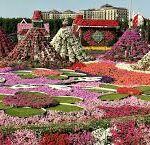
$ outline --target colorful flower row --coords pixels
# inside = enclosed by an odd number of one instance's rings
[[[104,112],[104,117],[109,117],[107,118],[116,117],[122,117],[126,116],[139,115],[145,115],[150,113],[150,108],[133,106],[129,105],[122,105],[124,106],[116,107],[112,107],[100,106],[98,107],[99,109],[104,111],[105,113]]]
[[[10,134],[5,135],[5,137],[0,131],[0,144],[3,145],[54,145],[89,145],[96,144],[100,145],[104,144],[125,145],[132,145],[130,144],[137,145],[149,145],[150,137],[150,126],[142,123],[137,123],[133,121],[129,121],[127,122],[113,122],[110,128],[105,129],[101,128],[95,130],[91,132],[87,131],[81,131],[73,133],[45,133],[41,136],[37,136],[37,135],[34,131],[27,129],[17,130],[14,132]]]

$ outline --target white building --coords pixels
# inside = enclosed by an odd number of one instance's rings
[[[70,10],[67,10],[63,12],[60,12],[56,10],[51,10],[53,11],[46,12],[42,12],[43,18],[44,20],[53,19],[60,19],[69,18],[69,17],[74,19],[76,16],[77,15],[79,14],[75,12]]]
[[[114,7],[108,4],[106,4],[102,6],[98,9],[92,9],[84,10],[80,10],[79,13],[69,10],[63,11],[65,12],[60,12],[56,10],[54,10],[47,12],[42,12],[43,18],[44,20],[53,19],[62,19],[67,18],[69,17],[74,19],[78,14],[83,15],[83,18],[86,19],[94,19],[111,20],[121,20],[125,19],[124,20],[128,19],[128,10],[125,8],[118,7]]]
[[[123,20],[128,19],[128,10],[125,8],[118,7],[114,7],[108,4],[102,6],[98,9],[92,9],[84,10],[80,10],[80,14],[82,14],[84,19],[96,19],[111,20]]]

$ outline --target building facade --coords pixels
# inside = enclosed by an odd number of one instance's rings
[[[128,10],[125,8],[118,7],[114,7],[108,4],[101,6],[100,9],[92,9],[84,10],[80,10],[80,14],[84,16],[82,17],[85,19],[95,19],[110,20],[127,20],[128,18]]]
[[[75,12],[70,10],[67,10],[63,12],[60,12],[56,10],[51,10],[53,11],[46,12],[42,12],[43,18],[44,20],[53,19],[60,19],[69,18],[73,18],[73,19],[79,14]]]
[[[67,18],[69,17],[74,19],[77,15],[83,15],[83,19],[93,19],[110,20],[127,20],[128,18],[128,10],[125,8],[118,7],[114,7],[108,4],[106,4],[102,6],[98,9],[92,9],[84,10],[80,10],[79,13],[69,10],[63,11],[65,12],[60,12],[56,10],[54,10],[47,12],[42,12],[43,18],[44,20],[53,19],[62,19]]]

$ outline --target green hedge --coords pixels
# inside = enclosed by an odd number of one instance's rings
[[[106,120],[96,120],[91,121],[87,121],[76,123],[65,123],[53,124],[45,125],[41,125],[37,126],[39,125],[22,126],[10,126],[6,127],[2,126],[0,127],[0,131],[1,129],[4,135],[10,134],[19,129],[30,129],[34,131],[37,135],[41,135],[45,133],[54,133],[58,132],[65,133],[72,133],[85,130],[87,131],[91,131],[95,130],[99,128],[102,128],[107,129],[110,125],[110,123]]]

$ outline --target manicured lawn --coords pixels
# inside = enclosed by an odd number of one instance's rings
[[[4,105],[1,101],[0,103],[0,110],[3,110],[9,108],[11,107]]]
[[[30,72],[14,72],[23,79],[30,79],[38,77]]]
[[[36,92],[20,92],[20,94],[27,95],[34,95],[41,96],[46,95],[44,93]]]
[[[6,95],[0,95],[0,100],[2,100],[5,96]]]
[[[76,72],[74,70],[68,69],[60,69],[61,72],[65,73],[72,72]]]
[[[117,89],[119,87],[112,84],[100,84],[100,87],[105,88],[113,89]]]
[[[146,101],[150,101],[150,95],[138,95],[137,97],[142,100]]]
[[[107,93],[112,92],[113,94],[114,91],[107,90],[99,89],[86,89],[93,92],[102,93]]]
[[[106,100],[107,101],[112,101],[119,100],[125,98],[129,96],[128,94],[106,94],[101,96],[98,98],[104,101]]]
[[[59,105],[58,105],[54,107],[47,108],[47,110],[54,110],[64,112],[69,112],[80,111],[84,109],[82,108],[77,106],[71,105],[61,104]]]
[[[67,103],[74,104],[74,103],[82,101],[82,99],[73,97],[69,96],[71,97],[67,96],[69,97],[65,96],[61,96],[57,97],[52,97],[54,98],[56,98],[54,99],[61,103]]]
[[[44,113],[45,111],[41,109],[27,108],[9,108],[11,109],[7,109],[5,110],[6,114],[10,115],[11,116],[24,117],[28,117],[36,115],[40,115]]]
[[[145,95],[146,92],[150,92],[150,86],[139,86],[134,88],[137,88],[143,91]]]
[[[68,79],[68,76],[66,75],[49,75],[51,76],[47,76],[47,78],[52,79],[57,79],[61,80]]]
[[[86,76],[86,74],[82,73],[70,72],[66,72],[63,74],[69,77],[79,77]]]

